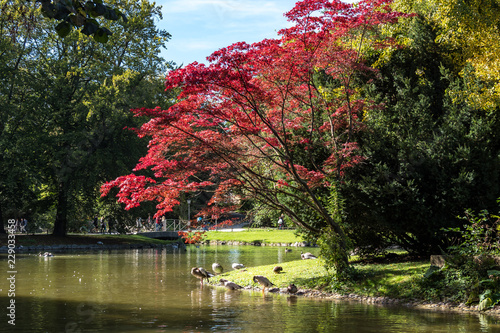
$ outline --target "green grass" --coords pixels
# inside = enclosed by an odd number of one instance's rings
[[[312,288],[317,286],[316,282],[320,279],[327,277],[327,272],[321,260],[298,260],[279,264],[283,269],[282,274],[276,274],[273,272],[273,268],[278,265],[268,265],[253,267],[249,267],[244,270],[237,271],[237,270],[230,271],[219,275],[211,280],[214,284],[218,284],[219,278],[224,278],[243,286],[251,286],[258,287],[258,284],[253,283],[252,277],[255,275],[262,275],[268,278],[276,287],[283,288],[287,287],[291,283],[292,283],[303,288]]]
[[[248,268],[244,271],[232,271],[222,274],[210,280],[212,284],[216,285],[221,277],[244,286],[259,287],[252,280],[253,275],[264,275],[279,288],[284,288],[293,283],[301,289],[311,289],[344,294],[350,293],[362,296],[383,296],[392,298],[407,299],[417,298],[421,293],[419,282],[422,278],[424,273],[430,266],[429,262],[414,261],[398,263],[382,264],[353,264],[356,273],[353,281],[342,285],[336,289],[332,288],[332,277],[324,267],[324,262],[320,259],[317,260],[300,260],[279,264],[283,269],[282,274],[275,274],[272,269],[277,265],[268,265]]]
[[[347,285],[349,291],[356,294],[366,296],[384,296],[403,299],[416,297],[421,294],[418,281],[422,280],[424,274],[430,266],[430,261],[410,261],[398,263],[359,265],[353,265],[357,271],[358,277],[354,282]]]
[[[243,231],[226,232],[220,231],[209,231],[205,233],[205,240],[212,241],[233,241],[250,243],[254,242],[267,243],[289,243],[302,242],[303,239],[295,235],[295,230],[258,229],[247,229]]]
[[[258,286],[251,280],[254,275],[264,275],[279,288],[284,288],[293,282],[298,288],[322,290],[328,292],[351,293],[363,296],[381,296],[406,299],[417,297],[422,294],[419,282],[430,265],[429,261],[416,261],[368,264],[358,263],[359,258],[353,256],[351,260],[356,271],[354,280],[340,286],[332,283],[332,277],[325,268],[323,260],[300,260],[279,264],[283,269],[282,274],[275,274],[272,269],[277,265],[268,265],[248,268],[244,271],[232,271],[222,274],[213,280],[214,284],[218,284],[218,279],[222,277],[244,286]],[[232,232],[210,231],[206,233],[206,240],[270,243],[291,243],[304,241],[296,236],[294,230],[258,229],[249,229],[241,232]],[[390,251],[399,255],[406,255],[400,251]]]

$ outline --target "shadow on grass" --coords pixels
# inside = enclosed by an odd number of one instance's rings
[[[293,280],[292,279],[292,283],[298,286],[302,286],[306,288],[321,290],[328,286],[329,286],[331,280],[331,276],[324,276],[320,277],[302,278],[297,278]]]
[[[384,296],[403,299],[408,298],[415,297],[421,293],[420,288],[420,282],[423,278],[426,268],[421,265],[423,263],[415,263],[417,267],[404,267],[387,268],[387,265],[381,266],[375,265],[374,267],[359,269],[348,287],[355,293],[370,296]]]

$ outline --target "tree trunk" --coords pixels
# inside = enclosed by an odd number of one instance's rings
[[[66,184],[63,182],[59,184],[58,198],[56,212],[56,217],[54,225],[53,236],[66,236],[67,232],[67,226],[68,204],[68,190]]]

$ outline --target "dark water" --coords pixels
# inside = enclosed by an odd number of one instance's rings
[[[109,251],[74,254],[57,254],[51,258],[45,258],[34,255],[17,255],[16,268],[15,293],[16,315],[15,326],[8,324],[8,306],[11,299],[7,294],[9,288],[6,256],[1,256],[2,275],[0,301],[1,309],[0,332],[348,332],[500,332],[500,322],[495,318],[482,315],[449,314],[337,301],[314,300],[305,298],[248,291],[228,291],[207,286],[201,287],[198,281],[190,275],[190,268],[194,266],[210,267],[215,260],[228,269],[232,262],[241,262],[248,266],[277,263],[297,259],[298,251],[286,254],[283,248],[243,246],[209,246],[200,248],[193,247],[186,250],[143,250]]]

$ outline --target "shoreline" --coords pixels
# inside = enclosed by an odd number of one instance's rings
[[[111,242],[106,244],[110,240],[98,240],[94,243],[78,244],[77,243],[71,244],[56,244],[50,245],[46,244],[36,245],[20,245],[15,247],[16,252],[23,253],[27,253],[43,251],[52,251],[57,252],[69,250],[105,250],[128,249],[170,248],[186,247],[188,245],[183,243],[180,238],[178,241],[164,244],[156,243],[133,243],[119,244]],[[216,246],[228,245],[231,246],[248,246],[291,247],[317,247],[306,242],[284,243],[247,242],[237,241],[208,241],[200,243],[203,245]],[[0,248],[0,253],[8,253],[8,246],[3,244]],[[98,237],[98,233],[94,236]]]
[[[306,242],[283,243],[269,243],[256,241],[252,242],[236,241],[226,241],[212,240],[210,241],[203,242],[200,244],[207,245],[229,245],[238,246],[242,245],[255,246],[266,246],[289,247],[317,247],[317,245],[311,245],[310,243]]]
[[[336,293],[330,293],[312,289],[300,289],[294,294],[289,293],[286,288],[271,288],[265,293],[277,294],[290,297],[302,297],[311,298],[320,301],[334,301],[334,300],[359,303],[387,307],[404,307],[410,309],[433,311],[462,314],[481,315],[487,315],[500,318],[500,304],[490,309],[483,311],[478,310],[478,305],[453,304],[444,302],[435,303],[424,301],[415,300],[393,299],[388,297],[366,296],[354,294],[348,294],[344,295]],[[246,286],[242,290],[257,292],[262,290],[256,287]],[[211,287],[222,288],[226,288],[218,284],[210,284]]]
[[[67,251],[82,250],[88,251],[89,250],[109,250],[132,249],[141,249],[164,248],[170,248],[174,249],[179,247],[179,243],[161,244],[143,244],[138,243],[134,244],[74,244],[52,245],[35,245],[23,246],[15,247],[16,253],[33,253],[43,251],[50,251],[54,252],[59,253]],[[9,252],[7,246],[0,246],[0,253],[4,254]]]

